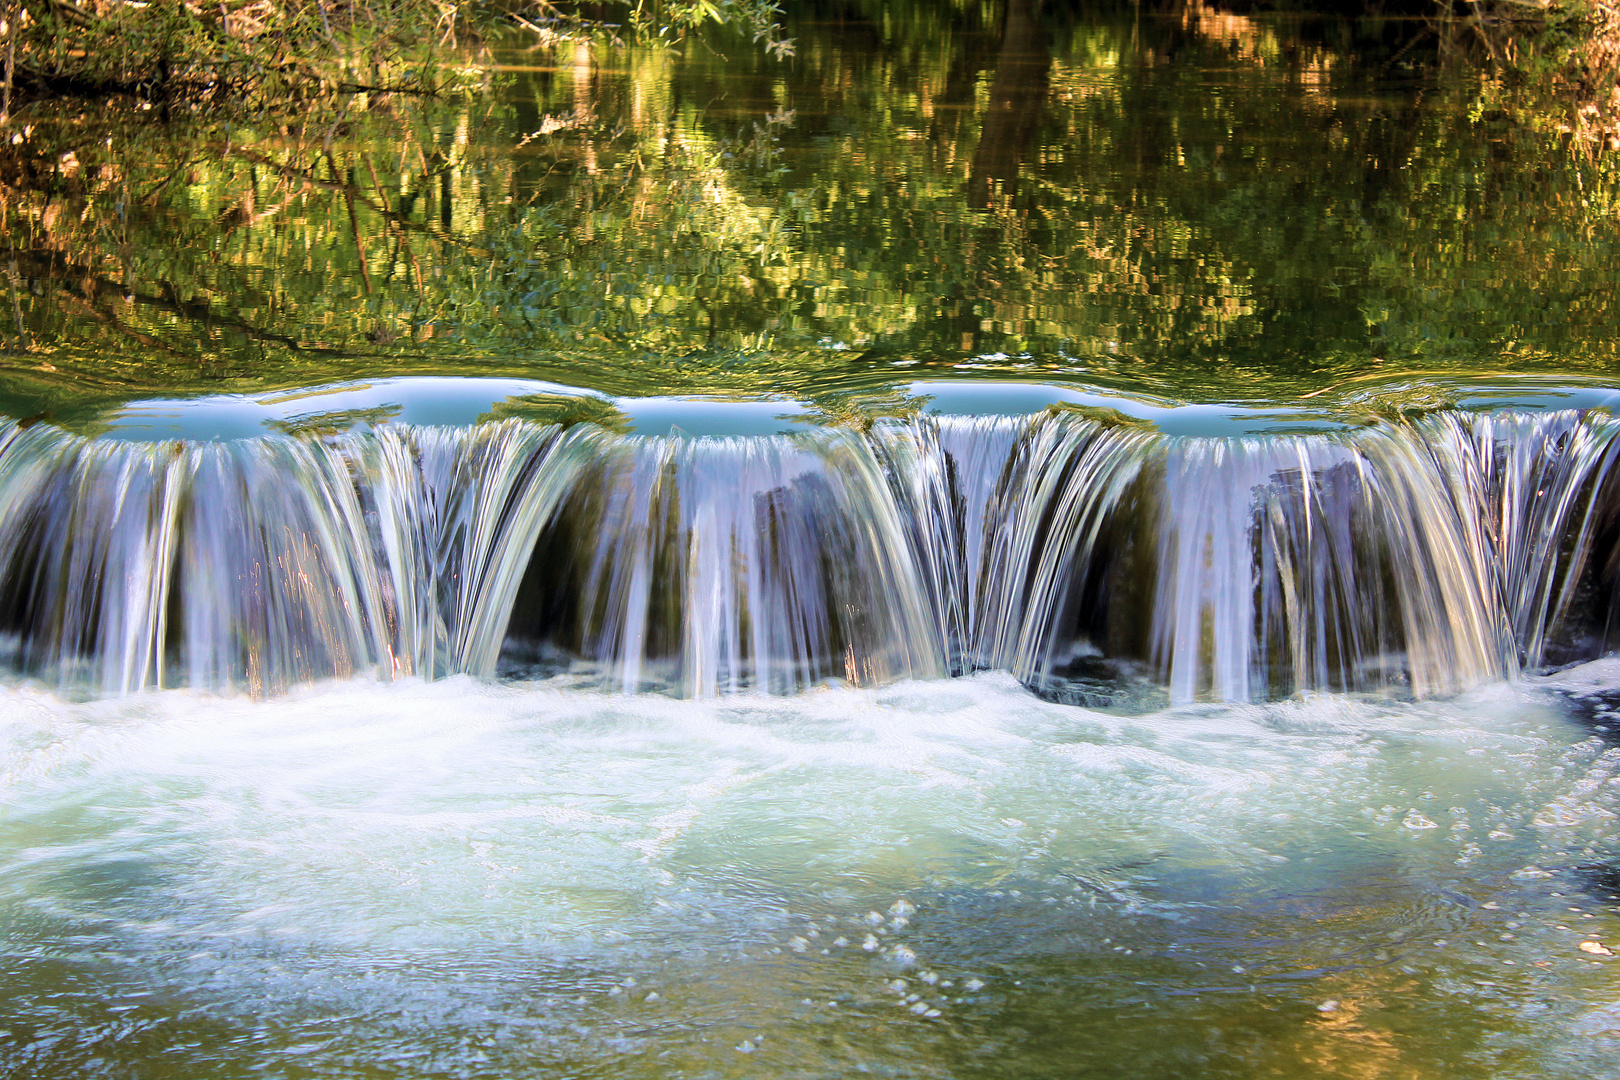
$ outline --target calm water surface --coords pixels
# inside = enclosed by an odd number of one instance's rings
[[[141,124],[120,116],[40,112],[17,147],[3,221],[15,262],[0,333],[30,350],[4,361],[10,412],[92,427],[115,403],[152,394],[260,391],[401,374],[520,376],[611,395],[787,396],[833,419],[914,410],[921,379],[1054,380],[1190,401],[1310,402],[1439,376],[1614,375],[1616,330],[1612,163],[1491,113],[1472,84],[1423,77],[1420,24],[1269,21],[1191,8],[1179,16],[1036,14],[1013,2],[1004,21],[970,15],[797,24],[794,60],[757,58],[744,42],[691,42],[679,49],[501,43],[488,92],[423,104],[383,98],[340,114]],[[614,424],[615,410],[542,395],[529,413]],[[387,404],[346,421],[387,420]]]

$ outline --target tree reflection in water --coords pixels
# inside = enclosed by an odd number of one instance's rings
[[[881,408],[921,373],[1094,381],[1173,394],[1291,398],[1354,378],[1440,371],[1613,371],[1616,357],[1614,181],[1608,161],[1564,153],[1552,137],[1467,114],[1468,94],[1410,67],[1412,27],[1397,21],[1269,20],[1205,10],[1079,13],[1049,1],[1016,1],[966,6],[946,20],[898,7],[882,21],[845,10],[792,27],[798,55],[780,62],[723,40],[674,48],[513,43],[489,92],[449,101],[350,96],[299,116],[151,122],[146,111],[36,110],[0,161],[0,224],[6,248],[0,330],[12,348],[3,369],[12,412],[89,423],[105,403],[136,393],[262,388],[404,372],[522,373],[611,392],[789,393],[839,415]]]

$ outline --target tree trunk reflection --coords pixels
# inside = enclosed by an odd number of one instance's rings
[[[1008,0],[1000,53],[980,140],[972,163],[967,203],[974,208],[988,208],[998,189],[1003,197],[1010,198],[1016,194],[1019,166],[1033,140],[1048,89],[1051,54],[1039,20],[1041,0]]]

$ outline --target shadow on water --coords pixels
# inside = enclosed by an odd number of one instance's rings
[[[1010,201],[1017,196],[1019,167],[1025,156],[1037,148],[1036,136],[1048,95],[1052,59],[1049,44],[1049,31],[1040,23],[1041,0],[1009,0],[1004,13],[1000,47],[978,142],[969,171],[967,205],[974,208],[989,208],[994,193]]]

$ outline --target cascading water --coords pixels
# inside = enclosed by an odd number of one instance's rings
[[[1173,437],[1132,422],[1062,410],[1025,417],[938,417],[787,435],[655,438],[521,421],[201,443],[90,441],[38,424],[0,429],[0,624],[19,672],[0,693],[0,1076],[157,1077],[174,1073],[432,1077],[850,1075],[869,1069],[916,1077],[1110,1076],[1391,1075],[1439,1054],[1435,1078],[1612,1076],[1612,962],[1620,781],[1614,659],[1508,681],[1606,652],[1620,534],[1619,423],[1596,411],[1445,412],[1317,434]]]
[[[1088,659],[1156,670],[1174,701],[1263,699],[1305,689],[1401,689],[1423,697],[1603,650],[1612,555],[1602,549],[1618,425],[1605,414],[1444,412],[1341,433],[1253,438],[1174,437],[1081,416],[923,420],[873,429],[724,439],[642,438],[510,421],[461,429],[395,427],[325,439],[278,437],[205,444],[87,441],[39,425],[0,432],[0,594],[20,665],[51,678],[119,691],[182,684],[270,693],[314,678],[495,673],[501,656],[537,658],[624,691],[659,687],[693,697],[752,689],[788,692],[836,679],[859,686],[997,667],[1054,693]]]
[[[77,440],[42,428],[8,428],[1,438],[5,615],[24,665],[117,691],[184,684],[267,693],[307,680],[366,672],[428,675],[492,669],[514,582],[549,504],[570,473],[568,449],[547,429],[510,424],[456,433],[430,429],[327,442],[276,438],[209,444],[131,444]]]

